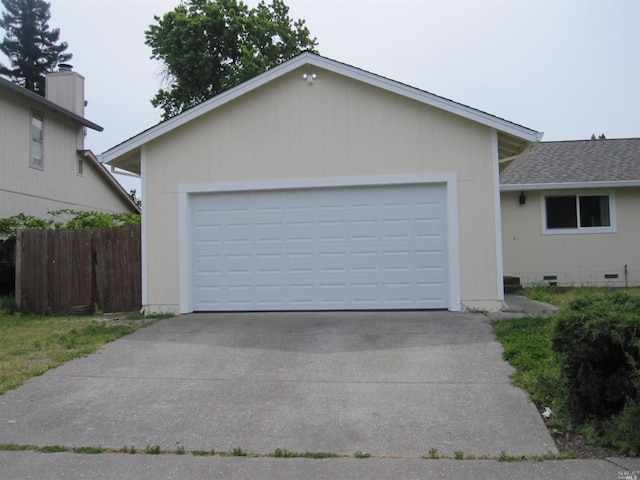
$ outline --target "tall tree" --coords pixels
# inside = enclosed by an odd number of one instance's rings
[[[164,109],[163,118],[167,119],[284,61],[303,51],[315,51],[316,39],[310,37],[304,20],[293,21],[288,14],[289,9],[282,0],[274,0],[268,5],[262,0],[256,8],[250,9],[240,0],[184,0],[174,10],[167,13],[162,17],[154,16],[155,22],[145,32],[146,44],[152,48],[152,58],[160,60],[163,64],[167,89],[161,88],[150,102],[155,106]]]
[[[8,76],[16,83],[44,96],[45,86],[45,73],[52,71],[59,64],[71,59],[73,54],[63,53],[68,47],[67,42],[59,42],[60,29],[50,29],[48,22],[50,18],[50,3],[43,0],[0,0],[5,9],[0,21],[0,26],[5,32],[4,40],[0,44],[0,49],[7,57],[11,64],[11,68],[0,63],[0,74]]]

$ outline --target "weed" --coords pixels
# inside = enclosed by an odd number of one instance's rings
[[[355,459],[356,458],[360,458],[362,459],[371,457],[371,455],[369,452],[365,452],[359,451],[354,454]]]
[[[243,449],[240,447],[234,447],[232,451],[231,452],[231,456],[242,457],[246,457],[248,454],[247,450]]]
[[[145,448],[144,452],[145,454],[158,455],[162,453],[161,448],[159,445],[147,445]]]
[[[312,459],[318,459],[337,458],[341,456],[339,455],[334,453],[324,452],[310,452],[308,451],[301,455],[301,456],[305,458]]]
[[[454,457],[456,460],[460,460],[464,459],[464,451],[460,450],[456,450],[454,453]]]
[[[184,455],[185,453],[185,449],[183,445],[179,445],[176,449],[175,453],[177,454],[175,455]]]
[[[285,450],[287,449],[276,448],[275,452],[274,453],[274,457],[279,458],[294,458],[301,457],[302,453]]]
[[[37,446],[36,451],[43,453],[52,453],[69,452],[70,448],[65,446],[57,445],[44,445],[46,446],[38,447]]]
[[[465,312],[472,313],[477,313],[482,314],[486,316],[488,314],[488,310],[480,308],[474,307],[463,306]]]
[[[440,457],[440,455],[437,448],[432,448],[429,450],[428,457],[430,459],[439,459]]]
[[[34,447],[29,445],[21,445],[13,443],[0,443],[0,451],[23,451],[30,450],[34,449]]]
[[[98,446],[82,446],[78,447],[75,447],[71,450],[75,453],[82,454],[99,454],[103,452],[104,451],[102,447]]]
[[[212,456],[216,454],[215,450],[213,449],[211,450],[192,450],[191,453],[194,456]]]

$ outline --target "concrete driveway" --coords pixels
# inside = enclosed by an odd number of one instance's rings
[[[501,359],[501,350],[484,315],[469,313],[430,312],[266,313],[194,314],[164,320],[104,347],[96,354],[70,362],[0,397],[0,442],[36,445],[99,446],[110,447],[158,445],[174,451],[180,444],[188,450],[200,449],[229,451],[236,447],[267,455],[279,447],[287,450],[352,454],[363,450],[375,456],[421,457],[433,449],[453,457],[456,450],[475,455],[498,456],[502,450],[518,456],[557,452],[537,410],[524,393],[509,383],[510,366]]]

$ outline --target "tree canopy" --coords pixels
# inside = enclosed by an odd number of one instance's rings
[[[0,0],[5,10],[0,18],[0,26],[5,32],[5,36],[0,45],[0,50],[9,59],[10,67],[0,64],[0,74],[8,76],[14,82],[41,95],[45,95],[45,74],[53,70],[60,63],[66,62],[72,58],[72,53],[63,53],[68,47],[67,42],[59,42],[60,29],[50,29],[48,22],[50,18],[50,3],[43,0]]]
[[[283,62],[303,51],[315,51],[316,39],[311,37],[304,20],[293,20],[288,16],[289,9],[282,0],[273,0],[271,4],[265,4],[263,0],[254,8],[250,9],[240,0],[184,0],[176,8],[160,17],[154,16],[155,22],[145,32],[146,44],[152,48],[152,58],[163,62],[165,80],[168,87],[160,89],[151,101],[154,106],[164,109],[163,118],[167,119],[278,64]]]

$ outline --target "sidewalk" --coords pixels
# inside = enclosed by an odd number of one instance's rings
[[[0,452],[0,464],[3,478],[18,480],[28,479],[47,480],[66,478],[88,478],[94,480],[116,479],[121,480],[159,480],[170,479],[215,480],[347,479],[354,480],[482,479],[511,480],[551,479],[574,480],[620,480],[640,478],[640,458],[622,458],[533,462],[500,462],[493,460],[451,460],[352,458],[319,460],[307,459],[249,458],[235,457],[196,457],[189,455],[101,454],[95,455],[63,453],[43,454],[32,452]]]
[[[520,295],[514,294],[505,294],[504,301],[505,306],[501,312],[490,312],[489,316],[496,319],[505,318],[520,318],[526,316],[551,315],[559,307],[542,302],[536,301]]]

